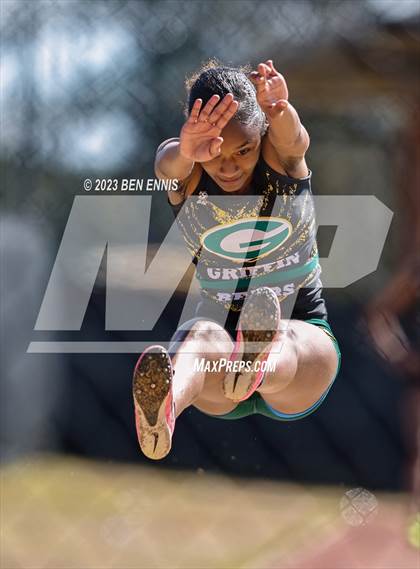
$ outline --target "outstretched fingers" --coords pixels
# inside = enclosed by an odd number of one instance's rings
[[[229,107],[234,99],[233,94],[229,93],[228,94],[224,96],[222,100],[219,103],[214,109],[208,117],[208,119],[212,124],[216,123],[219,118]]]
[[[217,105],[212,108],[211,112],[207,115],[206,120],[211,124],[219,129],[223,129],[235,113],[238,107],[238,102],[234,100],[234,97],[232,93],[228,93]]]
[[[228,94],[221,103],[216,108],[209,119],[212,123],[216,125],[219,129],[223,129],[237,111],[239,104],[237,101],[233,100],[233,95],[225,102],[224,102]],[[223,102],[223,107],[219,108],[222,104]]]
[[[191,110],[189,118],[189,122],[194,122],[195,124],[198,120],[199,115],[202,104],[202,99],[198,98],[194,102],[193,106]]]
[[[210,125],[215,126],[220,129],[223,129],[235,113],[239,105],[237,101],[235,101],[232,93],[228,93],[220,102],[220,96],[216,94],[210,98],[202,109],[202,99],[196,99],[194,103],[188,120],[193,123],[202,122],[208,122]]]
[[[271,72],[271,68],[268,64],[262,63],[261,62],[258,66],[258,71],[260,75],[267,79]]]
[[[207,102],[203,109],[201,111],[199,115],[198,120],[201,122],[212,122],[210,121],[209,121],[209,117],[212,112],[214,108],[220,100],[220,96],[216,94],[215,94],[211,96],[211,97]]]
[[[275,68],[272,60],[270,59],[266,61],[265,64],[269,69],[268,76],[271,77],[272,77],[278,74],[278,72]]]
[[[250,73],[249,77],[251,81],[254,85],[258,94],[263,93],[266,89],[266,77],[258,71],[254,71]]]

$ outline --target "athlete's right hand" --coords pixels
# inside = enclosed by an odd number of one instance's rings
[[[192,108],[189,118],[183,126],[180,135],[180,152],[183,157],[196,162],[206,162],[211,160],[219,155],[223,139],[220,135],[222,130],[233,116],[238,108],[238,102],[234,100],[233,94],[229,93],[220,101],[219,95],[213,95],[202,109],[202,99],[196,99]]]

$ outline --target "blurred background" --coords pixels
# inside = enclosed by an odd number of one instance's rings
[[[418,0],[148,1],[2,0],[1,6],[1,377],[2,567],[365,567],[418,567],[419,526],[415,524],[419,491],[420,390],[419,377],[420,122],[419,105],[420,6]],[[184,79],[212,56],[229,65],[255,64],[270,58],[288,81],[290,96],[312,138],[307,162],[313,173],[313,192],[322,195],[374,195],[395,213],[377,271],[344,289],[325,290],[331,324],[344,355],[341,372],[325,404],[314,414],[302,421],[281,424],[256,415],[236,422],[216,421],[191,408],[179,418],[172,453],[157,465],[142,457],[137,445],[131,397],[131,374],[136,354],[27,354],[32,340],[169,340],[176,326],[193,273],[189,270],[152,333],[112,332],[104,328],[106,255],[80,332],[34,332],[35,323],[74,198],[83,194],[84,178],[152,178],[155,149],[163,139],[178,135],[183,121]],[[164,191],[153,193],[149,249],[155,252],[173,222]],[[319,229],[320,257],[327,257],[336,228],[330,226]],[[158,291],[152,287],[142,293],[153,303]],[[121,286],[132,286],[129,272],[121,275]]]

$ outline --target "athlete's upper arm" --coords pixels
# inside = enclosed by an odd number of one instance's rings
[[[161,156],[161,152],[164,148],[166,146],[170,143],[179,141],[179,138],[175,137],[173,137],[163,141],[158,147],[156,151],[154,166],[154,169],[156,177],[160,179],[166,179],[167,177],[161,171],[158,166]]]
[[[168,191],[168,198],[171,204],[176,205],[183,202],[188,196],[192,194],[197,187],[202,174],[202,168],[199,163],[195,163],[191,172],[185,180],[179,181],[179,189],[176,191]]]
[[[270,167],[281,174],[284,174],[294,178],[303,178],[307,176],[309,172],[306,162],[304,153],[300,156],[294,156],[280,155],[276,148],[273,145],[267,133],[263,138],[262,143],[262,151],[263,157]]]

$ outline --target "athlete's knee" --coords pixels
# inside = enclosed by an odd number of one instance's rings
[[[195,338],[200,338],[211,339],[211,337],[227,334],[223,327],[219,324],[215,322],[208,320],[198,320],[191,328],[188,337]]]
[[[219,324],[215,322],[206,320],[202,320],[195,323],[189,332],[187,338],[190,341],[199,342],[201,347],[200,351],[204,357],[206,357],[211,360],[217,359],[221,354],[230,353],[233,347],[233,342],[226,330]]]
[[[321,386],[326,387],[331,383],[336,375],[339,363],[338,353],[335,342],[331,336],[323,328],[313,326],[314,337],[311,350],[307,353],[302,355],[299,359],[306,362],[306,369],[314,379],[313,381]]]
[[[289,343],[288,344],[278,341],[273,346],[265,363],[264,375],[264,379],[258,391],[268,394],[275,393],[284,389],[292,382],[296,374],[298,366],[298,360],[296,350],[293,344]]]

